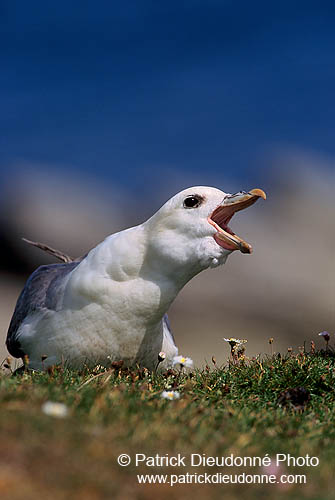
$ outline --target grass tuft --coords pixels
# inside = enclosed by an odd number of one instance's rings
[[[286,498],[332,498],[330,492],[335,490],[334,468],[335,464],[334,440],[335,436],[335,358],[332,349],[317,352],[259,357],[251,360],[233,358],[228,365],[219,367],[213,362],[214,369],[195,370],[189,373],[176,370],[154,373],[144,369],[125,369],[121,364],[108,370],[102,367],[77,372],[60,366],[43,373],[27,371],[20,375],[11,376],[3,372],[0,377],[0,428],[2,448],[0,459],[0,498],[36,498],[36,492],[49,498],[111,498],[117,494],[121,498],[151,498],[154,491],[159,493],[159,498],[180,498],[181,492],[202,499],[206,491],[212,498],[222,498],[222,488],[228,499],[233,498],[241,486],[233,485],[188,485],[171,488],[136,484],[136,473],[183,473],[187,471],[156,468],[137,470],[135,466],[120,467],[115,460],[120,453],[126,453],[133,457],[139,452],[149,456],[181,453],[185,455],[196,453],[212,456],[274,456],[279,452],[298,456],[317,456],[320,460],[320,467],[290,468],[290,473],[307,473],[307,485],[289,485],[285,491]],[[57,418],[43,413],[42,406],[47,401],[62,403],[69,409],[65,418]],[[259,497],[265,486],[247,485],[249,499]],[[180,392],[180,398],[171,401],[160,397],[164,390]],[[275,485],[267,486],[271,498],[281,498],[282,491]],[[228,473],[242,472],[232,468]]]

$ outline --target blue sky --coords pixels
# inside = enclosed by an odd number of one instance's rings
[[[335,49],[335,5],[331,2],[249,2],[217,0],[160,2],[152,1],[93,2],[89,1],[54,2],[2,0],[0,8],[1,27],[0,36],[1,65],[0,168],[4,171],[16,163],[33,163],[82,172],[123,185],[140,186],[151,177],[157,181],[177,171],[206,185],[225,171],[228,176],[260,182],[267,169],[276,168],[265,161],[265,153],[277,148],[295,148],[330,156],[335,154],[334,127]]]

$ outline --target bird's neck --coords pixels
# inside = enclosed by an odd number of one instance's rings
[[[108,296],[109,290],[113,293],[124,295],[127,301],[131,297],[133,307],[140,312],[144,308],[151,308],[153,319],[160,320],[179,292],[188,281],[203,269],[195,262],[186,262],[170,253],[168,248],[164,248],[164,242],[158,243],[146,225],[142,225],[117,233],[109,237],[90,252],[73,273],[72,283],[86,298]]]

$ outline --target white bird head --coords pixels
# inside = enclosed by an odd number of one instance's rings
[[[224,263],[228,255],[235,250],[239,250],[243,253],[252,253],[252,247],[229,228],[228,223],[235,213],[255,203],[260,197],[266,199],[265,193],[260,189],[254,189],[248,192],[242,191],[233,195],[212,187],[199,186],[186,189],[178,193],[169,200],[146,222],[150,236],[150,249],[160,256],[161,262],[175,269],[182,266],[187,266],[195,274],[209,267],[215,267]]]

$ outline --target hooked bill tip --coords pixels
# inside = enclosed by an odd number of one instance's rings
[[[252,246],[249,244],[243,241],[244,242],[240,242],[239,249],[243,254],[251,254],[253,251]]]
[[[249,194],[251,194],[255,196],[261,197],[262,199],[266,200],[267,197],[265,192],[262,189],[256,188],[249,191]]]

